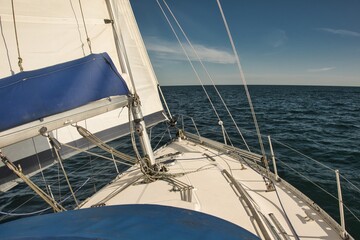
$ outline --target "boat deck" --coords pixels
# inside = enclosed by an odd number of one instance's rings
[[[316,210],[299,192],[293,191],[285,181],[275,182],[274,190],[269,191],[263,176],[255,167],[248,164],[241,165],[239,161],[226,152],[195,141],[179,139],[156,151],[156,158],[167,167],[168,172],[164,173],[163,178],[155,181],[150,181],[145,177],[137,164],[123,173],[116,179],[82,204],[81,208],[97,207],[113,205],[130,204],[152,204],[170,206],[198,211],[221,218],[240,226],[263,239],[297,239],[297,235],[301,239],[341,239],[337,228],[327,216],[323,216],[321,208]]]

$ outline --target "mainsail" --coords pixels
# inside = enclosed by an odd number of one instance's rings
[[[75,0],[65,1],[49,0],[19,1],[0,0],[0,82],[6,81],[10,76],[14,77],[26,73],[21,71],[20,66],[26,71],[34,71],[85,57],[91,57],[93,53],[106,53],[132,93],[137,92],[142,102],[142,109],[146,124],[149,126],[165,119],[161,102],[157,89],[158,84],[128,0],[115,1],[93,0],[81,1]],[[28,174],[52,163],[53,159],[50,146],[46,138],[39,136],[26,139],[20,138],[10,145],[4,142],[0,142],[0,149],[16,164],[20,164],[24,172]],[[75,118],[78,125],[84,126],[104,141],[108,141],[129,133],[127,110],[118,109],[121,105],[97,116],[91,116],[86,120]],[[69,126],[63,127],[54,127],[53,135],[61,142],[75,145],[80,148],[88,148],[88,143],[77,133],[76,128]],[[14,184],[4,185],[16,177],[0,162],[0,191],[4,191]],[[26,123],[16,127],[6,120],[6,110],[2,115],[2,121],[5,125],[0,130],[0,137],[15,130],[33,127],[34,123],[30,126]],[[63,158],[75,154],[70,149],[64,149]],[[40,124],[43,117],[36,116],[33,120]],[[37,89],[33,89],[33,96],[36,96]],[[64,120],[62,115],[56,119]],[[136,84],[136,90],[132,83]],[[90,111],[89,106],[86,111]]]

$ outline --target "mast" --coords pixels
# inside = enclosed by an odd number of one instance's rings
[[[139,95],[137,93],[134,78],[132,73],[131,68],[124,41],[121,31],[120,26],[117,25],[115,29],[116,20],[114,22],[114,15],[112,11],[112,7],[110,1],[111,0],[106,0],[107,7],[111,21],[114,36],[114,40],[116,47],[119,60],[124,59],[127,71],[133,88],[133,92],[132,97],[129,103],[129,107],[133,115],[133,120],[135,124],[135,130],[139,137],[143,153],[148,161],[147,164],[152,167],[155,163],[155,159],[153,151],[149,137],[146,130],[146,126],[141,108],[141,103]],[[117,28],[120,31],[116,31]]]
[[[146,126],[141,109],[141,104],[140,100],[136,94],[135,96],[132,101],[133,101],[130,105],[133,116],[133,120],[135,124],[135,130],[139,137],[142,149],[145,156],[145,158],[148,162],[146,163],[150,166],[153,166],[155,163],[155,159],[153,151],[149,137],[146,130]]]

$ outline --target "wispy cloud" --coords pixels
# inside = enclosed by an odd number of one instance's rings
[[[266,40],[267,44],[268,44],[274,48],[280,48],[278,47],[285,45],[288,40],[288,39],[287,35],[285,31],[281,29],[276,29],[274,30],[273,30],[266,35]]]
[[[324,72],[329,71],[335,69],[335,67],[326,67],[322,68],[312,69],[307,69],[307,72]]]
[[[334,34],[342,36],[343,36],[360,37],[360,33],[358,32],[348,30],[344,29],[340,29],[324,28],[319,28],[318,30]]]
[[[161,60],[180,61],[188,61],[182,49],[177,42],[172,42],[161,39],[154,37],[148,37],[145,42],[148,51],[154,54],[157,58]],[[203,45],[197,44],[193,44],[193,48],[194,47],[201,61],[215,63],[224,64],[235,63],[236,59],[234,55],[229,52],[215,48]],[[191,60],[197,61],[198,59],[192,49],[188,44],[182,43],[187,52]]]

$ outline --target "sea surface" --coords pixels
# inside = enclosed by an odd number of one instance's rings
[[[339,169],[345,213],[346,227],[356,240],[360,238],[360,87],[290,86],[248,86],[251,96],[266,153],[270,157],[268,136],[271,136],[272,143],[277,161],[279,176],[292,184],[307,195],[336,220],[340,222],[335,170]],[[208,137],[224,141],[219,121],[222,121],[228,135],[227,142],[242,148],[247,148],[241,137],[215,89],[209,85],[205,87],[215,111],[201,86],[162,87],[172,115],[177,119],[177,127],[181,128],[184,122],[185,130]],[[116,171],[113,162],[80,154],[64,162],[71,182],[79,200],[83,200],[99,189],[116,176]],[[218,86],[218,90],[231,113],[250,150],[254,152],[260,152],[260,146],[243,86]],[[0,220],[4,222],[29,215],[47,213],[52,211],[22,183],[8,192],[0,194]],[[50,168],[32,178],[36,182],[45,189],[45,185],[51,185],[51,193],[69,209],[76,206],[68,193],[68,189],[58,164]],[[151,129],[152,147],[157,148],[174,136],[175,129],[164,123]],[[130,154],[133,152],[129,138],[111,142],[112,146]],[[120,171],[126,168],[119,165]],[[103,153],[98,149],[94,149],[98,153]],[[195,129],[192,118],[196,124]]]

